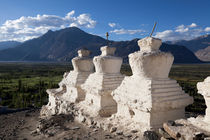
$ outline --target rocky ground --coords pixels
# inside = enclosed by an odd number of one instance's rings
[[[136,136],[132,136],[133,131],[130,135],[124,135],[120,132],[116,133],[112,133],[108,131],[105,131],[93,125],[87,126],[78,123],[73,121],[75,119],[74,118],[73,114],[69,115],[64,115],[54,116],[49,119],[41,119],[39,118],[39,114],[40,110],[38,109],[32,109],[30,110],[22,111],[18,112],[0,115],[0,140],[9,139],[14,140],[12,139],[23,140],[37,140],[42,139],[42,140],[46,139],[55,140],[85,140],[83,139],[92,140],[117,139],[140,139]]]
[[[110,140],[108,139],[117,140],[123,139],[126,140],[157,140],[161,139],[162,140],[172,140],[177,139],[182,137],[187,140],[189,139],[185,138],[189,136],[196,140],[203,140],[210,137],[206,135],[201,131],[197,130],[193,127],[189,125],[185,126],[186,120],[179,126],[180,122],[168,121],[170,122],[164,124],[163,127],[158,132],[148,131],[145,132],[143,137],[138,136],[136,131],[132,131],[128,134],[125,134],[116,130],[112,129],[108,131],[105,131],[97,127],[94,123],[88,126],[84,124],[76,122],[74,119],[74,114],[53,116],[49,118],[39,118],[40,114],[40,109],[30,109],[28,110],[21,111],[10,113],[0,115],[0,140],[41,140],[39,139],[46,140],[105,140]],[[185,114],[189,117],[195,114]]]

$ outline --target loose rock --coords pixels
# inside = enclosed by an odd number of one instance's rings
[[[159,134],[163,136],[161,137],[167,138],[165,139],[170,138],[172,137],[162,128],[159,128]]]
[[[145,131],[143,137],[144,135],[144,139],[147,140],[158,140],[159,136],[155,133],[157,132],[151,131]]]
[[[79,127],[74,127],[70,128],[70,130],[77,130],[81,128]]]
[[[117,128],[118,127],[111,127],[110,131],[111,133],[116,132]]]
[[[115,133],[118,135],[123,135],[123,131],[119,131]]]
[[[135,130],[131,130],[131,133],[137,133],[139,131]]]

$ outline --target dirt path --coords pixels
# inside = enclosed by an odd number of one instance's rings
[[[49,140],[93,140],[124,139],[138,139],[138,137],[126,136],[122,134],[114,134],[96,127],[90,126],[85,126],[76,122],[74,122],[72,116],[68,115],[61,115],[52,117],[50,120],[43,120],[39,119],[39,111],[41,110],[33,109],[32,110],[24,111],[8,114],[0,115],[0,140],[8,139],[15,140]],[[38,128],[36,127],[39,127],[38,131],[33,131],[37,129]]]
[[[33,110],[21,111],[19,112],[6,114],[0,115],[0,139],[15,139],[19,138],[19,133],[24,131],[21,130],[27,129],[28,128],[27,132],[28,131],[29,133],[31,129],[32,130],[36,128],[36,120],[38,119],[39,111],[40,110],[36,110],[32,109]],[[21,137],[20,135],[20,139],[23,139],[22,135]]]

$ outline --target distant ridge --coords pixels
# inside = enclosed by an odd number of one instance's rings
[[[210,35],[203,35],[201,36],[191,40],[182,40],[171,42],[170,41],[166,43],[168,43],[173,44],[186,46],[187,48],[194,52],[196,52],[201,49],[205,49],[206,47],[210,46]]]
[[[106,45],[107,41],[103,38],[98,36],[87,33],[76,27],[71,27],[55,31],[50,30],[45,34],[37,38],[30,40],[26,41],[14,48],[5,49],[0,51],[0,61],[69,61],[77,55],[77,50],[82,48],[86,48],[92,51],[91,56],[100,55],[100,47]],[[171,52],[175,57],[175,63],[202,63],[190,50],[183,46],[163,44],[160,49],[164,51]],[[129,62],[127,57],[129,54],[139,50],[137,43],[138,38],[130,41],[109,41],[110,46],[117,47],[116,54],[124,58],[124,62]]]
[[[171,52],[174,56],[174,63],[202,63],[202,61],[201,61],[195,56],[193,52],[192,52],[184,46],[176,45],[170,45],[165,43],[164,42],[160,48],[161,51],[166,52]],[[140,50],[138,45],[137,42],[140,39],[133,39],[135,40],[127,41],[113,42],[111,46],[113,46],[117,48],[116,54],[119,56],[122,56],[124,58],[124,62],[128,62],[128,56],[129,54],[134,52]]]
[[[205,61],[209,61],[210,63],[210,48],[209,50],[210,44],[210,35],[203,35],[201,36],[191,40],[186,41],[186,40],[177,41],[173,42],[168,42],[166,43],[181,45],[185,46],[189,49],[194,52],[194,53],[199,59]]]
[[[8,49],[9,48],[13,48],[21,44],[20,42],[14,41],[2,41],[4,42],[0,42],[0,50]]]

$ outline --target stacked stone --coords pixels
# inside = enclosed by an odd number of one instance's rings
[[[162,127],[163,122],[169,120],[173,120],[185,117],[185,107],[193,102],[193,99],[183,92],[183,91],[176,81],[168,78],[168,75],[173,62],[174,58],[171,53],[160,52],[159,48],[162,44],[161,40],[151,37],[147,37],[138,41],[138,45],[141,47],[141,51],[135,52],[129,55],[129,61],[133,74],[133,75],[129,77],[125,77],[120,86],[115,90],[112,93],[114,99],[117,103],[117,113],[111,117],[118,123],[116,123],[127,127],[131,127],[140,126],[146,129],[154,129]]]
[[[81,49],[82,50],[78,50],[78,56],[72,59],[72,62],[74,70],[64,74],[62,81],[59,84],[59,88],[57,89],[48,89],[47,92],[49,95],[49,101],[47,105],[42,107],[41,114],[43,116],[49,116],[55,114],[59,114],[63,113],[66,114],[71,110],[70,105],[72,103],[78,102],[84,100],[85,96],[85,92],[82,90],[80,86],[85,82],[87,78],[94,70],[94,66],[91,58],[89,58],[90,51],[89,50]]]
[[[94,57],[93,62],[95,66],[95,73],[91,74],[83,85],[81,85],[82,89],[85,90],[86,94],[85,101],[80,103],[83,109],[84,107],[84,112],[90,115],[91,116],[97,116],[106,117],[110,116],[117,111],[117,105],[115,101],[113,99],[111,95],[111,92],[119,86],[124,76],[120,74],[120,70],[122,63],[122,58],[114,56],[114,51],[115,53],[116,48],[108,47],[108,46],[101,47],[101,49],[102,55]]]

